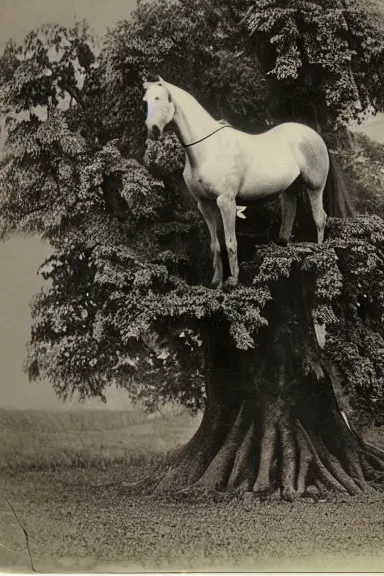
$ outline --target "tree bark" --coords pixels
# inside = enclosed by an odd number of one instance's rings
[[[207,402],[201,425],[189,443],[175,454],[167,464],[143,483],[145,489],[157,493],[201,490],[212,491],[252,492],[259,494],[276,494],[289,501],[308,493],[334,491],[355,495],[381,480],[384,472],[384,452],[364,442],[344,417],[334,392],[335,372],[318,344],[310,312],[311,308],[310,296],[295,278],[280,283],[268,308],[269,326],[259,332],[256,349],[249,353],[238,350],[231,341],[228,329],[224,324],[212,325],[207,340],[207,356],[209,363],[207,374]]]

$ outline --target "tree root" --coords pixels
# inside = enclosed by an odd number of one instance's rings
[[[228,490],[236,490],[239,492],[246,492],[251,490],[255,481],[256,476],[255,467],[256,469],[257,455],[255,449],[256,440],[255,437],[255,424],[253,420],[249,426],[243,441],[236,455],[233,465],[231,473],[229,477],[227,486]]]
[[[297,448],[295,438],[294,429],[287,423],[286,425],[280,424],[279,428],[281,445],[282,447],[282,461],[281,484],[281,495],[284,500],[293,501],[297,494],[297,487],[295,487],[296,472]]]
[[[299,423],[296,429],[296,439],[298,448],[299,458],[297,481],[297,495],[301,496],[305,493],[307,486],[307,479],[311,464],[312,464],[313,458],[312,452],[304,434],[304,430],[300,430]]]
[[[288,415],[275,407],[269,410],[264,405],[264,414],[256,418],[251,402],[245,401],[224,422],[220,414],[205,419],[191,441],[164,466],[135,486],[155,494],[168,493],[180,493],[191,494],[217,491],[237,493],[252,492],[256,494],[274,496],[289,501],[301,496],[332,491],[352,495],[358,494],[384,479],[384,452],[363,441],[347,424],[341,416],[333,420],[337,428],[337,442],[335,446],[329,427],[323,435],[323,422],[308,423]]]
[[[266,493],[273,490],[273,486],[271,486],[271,481],[270,477],[275,451],[275,447],[277,439],[277,430],[275,420],[268,420],[265,425],[261,441],[258,473],[253,488],[253,492]]]
[[[312,461],[316,470],[315,485],[320,486],[324,486],[326,490],[333,490],[338,491],[345,492],[344,488],[339,482],[330,472],[323,463],[320,458],[307,432],[303,427],[299,421],[298,423],[298,427],[304,438],[312,455]]]
[[[197,482],[196,487],[203,487],[206,489],[224,489],[227,485],[229,477],[231,473],[236,456],[244,437],[244,413],[245,407],[242,405],[233,426],[219,451],[207,469]]]

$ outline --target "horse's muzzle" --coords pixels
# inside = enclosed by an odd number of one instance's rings
[[[154,125],[152,127],[148,129],[148,134],[150,139],[155,140],[155,141],[159,139],[161,135],[161,132],[158,126]]]

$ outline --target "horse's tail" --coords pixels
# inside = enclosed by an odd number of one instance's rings
[[[324,209],[329,217],[345,218],[354,215],[354,210],[352,200],[348,190],[342,169],[334,154],[328,150],[329,155],[330,165],[326,186],[324,192]]]

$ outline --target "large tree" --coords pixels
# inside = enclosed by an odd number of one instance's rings
[[[384,347],[383,330],[384,222],[376,215],[329,220],[326,242],[321,247],[311,242],[309,218],[304,202],[294,237],[306,240],[281,249],[269,243],[279,224],[274,204],[255,205],[238,224],[241,283],[233,292],[208,289],[211,270],[207,230],[182,182],[183,151],[172,133],[159,142],[146,142],[142,106],[142,79],[155,71],[192,92],[213,112],[247,129],[285,118],[303,119],[292,106],[287,110],[287,98],[305,104],[310,96],[314,104],[303,109],[304,119],[326,131],[357,111],[352,105],[356,94],[341,89],[343,74],[353,75],[362,109],[382,109],[382,93],[371,73],[382,69],[383,33],[372,15],[343,5],[339,11],[349,32],[333,44],[317,42],[319,30],[327,31],[335,17],[326,2],[197,2],[192,5],[184,0],[161,0],[141,4],[131,21],[122,23],[109,33],[101,51],[97,51],[86,27],[45,27],[30,34],[20,48],[10,42],[0,63],[3,114],[7,122],[7,141],[0,167],[0,224],[3,237],[15,232],[39,233],[52,244],[53,253],[40,270],[49,282],[32,304],[34,318],[27,367],[32,378],[48,377],[59,395],[104,396],[105,387],[115,382],[149,407],[174,399],[194,410],[204,409],[203,421],[193,439],[147,481],[149,489],[178,490],[192,487],[280,492],[289,499],[305,493],[309,486],[356,493],[379,479],[384,471],[383,452],[365,443],[350,422],[376,419],[384,410]],[[314,32],[306,20],[309,8],[316,15]],[[295,50],[284,34],[294,26]],[[337,24],[333,38],[344,35],[345,25]],[[296,66],[284,65],[294,51]]]

